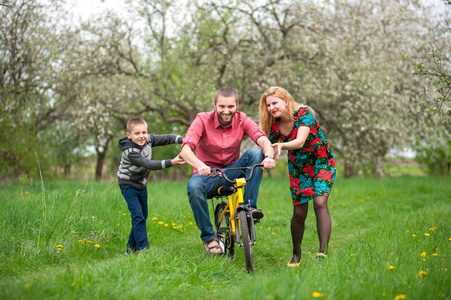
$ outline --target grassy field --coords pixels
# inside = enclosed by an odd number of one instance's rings
[[[242,250],[237,247],[235,260],[222,256],[208,256],[203,249],[191,212],[186,194],[186,182],[149,183],[149,207],[148,234],[151,247],[146,253],[124,256],[130,225],[129,213],[116,183],[78,182],[69,181],[37,183],[31,186],[17,184],[4,186],[0,190],[2,212],[0,220],[0,299],[233,299],[451,299],[451,186],[449,177],[416,177],[403,176],[384,179],[337,179],[329,203],[333,224],[328,260],[320,261],[313,260],[318,247],[314,212],[311,206],[306,226],[301,268],[287,268],[286,263],[291,257],[291,241],[289,226],[292,209],[287,178],[264,178],[260,191],[259,206],[265,213],[265,218],[257,227],[257,244],[253,247],[255,274],[247,274]]]

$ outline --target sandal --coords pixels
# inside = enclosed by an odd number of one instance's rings
[[[288,267],[300,267],[301,262],[301,258],[298,263],[293,262],[291,261],[295,261],[294,259],[294,255],[287,264]]]
[[[215,238],[207,242],[203,242],[205,249],[208,254],[217,255],[222,255],[223,253],[222,249],[219,244],[217,239]],[[222,251],[218,252],[214,252],[212,250],[214,249],[219,249]],[[209,245],[213,243],[214,241],[216,244],[217,245],[209,246]]]
[[[323,259],[327,258],[327,255],[324,253],[317,253],[315,257],[315,259]]]

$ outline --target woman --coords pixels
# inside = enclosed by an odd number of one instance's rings
[[[267,134],[275,149],[275,159],[278,159],[282,150],[288,150],[288,165],[290,181],[290,188],[294,209],[291,224],[291,229],[293,248],[293,256],[287,264],[290,268],[300,266],[301,256],[301,246],[308,209],[308,202],[312,199],[316,216],[319,241],[319,251],[314,258],[325,258],[331,231],[331,220],[327,205],[327,201],[335,178],[335,160],[332,152],[316,119],[314,112],[310,107],[297,103],[285,89],[278,87],[271,87],[261,96],[260,111],[260,125],[263,131]]]

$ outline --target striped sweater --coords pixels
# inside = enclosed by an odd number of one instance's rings
[[[167,168],[172,166],[172,159],[157,161],[159,160],[152,160],[152,148],[158,146],[166,145],[176,143],[181,144],[183,140],[183,137],[171,134],[159,135],[154,135],[148,134],[146,142],[143,146],[139,146],[127,137],[121,138],[118,143],[118,147],[122,152],[121,160],[118,172],[117,171],[119,185],[130,185],[140,190],[146,187],[151,170],[157,170]]]

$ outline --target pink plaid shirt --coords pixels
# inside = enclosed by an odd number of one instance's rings
[[[221,126],[219,122],[216,110],[208,112],[198,113],[195,119],[188,130],[181,147],[187,144],[194,151],[196,151],[196,157],[210,167],[222,168],[231,164],[239,159],[241,142],[247,136],[251,138],[256,144],[257,139],[265,135],[255,122],[253,121],[244,113],[237,111],[230,124],[226,127]],[[193,174],[197,174],[197,169],[193,168]]]

